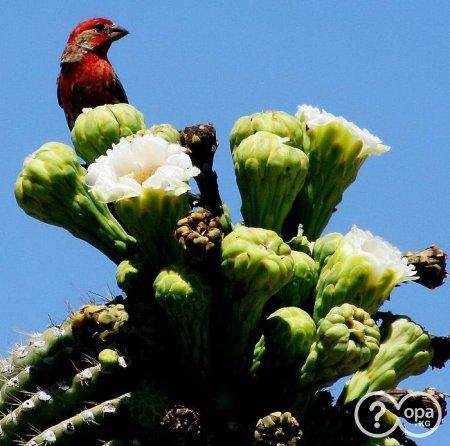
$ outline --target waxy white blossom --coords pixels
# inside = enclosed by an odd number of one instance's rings
[[[188,181],[200,173],[199,169],[193,166],[185,148],[178,144],[171,144],[157,136],[148,134],[131,138],[131,140],[123,138],[103,155],[88,167],[88,172],[85,178],[87,185],[94,196],[101,202],[115,202],[123,199],[142,195],[146,188],[159,189],[174,195],[181,195],[190,189]]]
[[[306,123],[309,129],[325,125],[332,122],[337,122],[343,124],[351,133],[355,138],[359,139],[363,142],[363,146],[362,150],[365,155],[378,155],[390,150],[389,146],[383,144],[380,138],[374,135],[364,128],[362,129],[352,122],[349,121],[341,116],[336,116],[324,110],[305,104],[298,106],[297,117]]]
[[[374,235],[369,231],[362,230],[354,225],[348,233],[343,238],[338,249],[345,255],[351,256],[358,255],[362,255],[371,261],[374,273],[377,277],[381,276],[385,271],[390,270],[394,272],[397,284],[416,279],[415,275],[416,271],[413,265],[408,264],[407,258],[403,256],[399,249],[394,246],[380,237]]]

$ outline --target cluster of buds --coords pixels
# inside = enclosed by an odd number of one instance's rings
[[[181,405],[177,405],[166,412],[161,422],[162,439],[166,445],[171,445],[175,446],[179,445],[186,446],[201,446],[204,442],[202,437],[203,435],[200,414],[195,410]]]
[[[187,261],[202,262],[218,254],[223,235],[220,218],[216,216],[206,209],[198,211],[193,211],[189,213],[183,218],[178,221],[175,236],[185,252]]]
[[[230,149],[240,195],[243,222],[233,225],[227,208],[221,198],[213,162],[218,145],[215,127],[210,123],[187,127],[180,131],[170,124],[146,125],[142,112],[125,103],[85,109],[76,121],[71,134],[74,148],[55,142],[47,143],[27,158],[15,186],[17,202],[31,217],[62,227],[101,251],[117,264],[116,282],[127,296],[104,305],[84,305],[61,325],[32,336],[28,344],[14,348],[9,359],[0,361],[0,446],[30,437],[29,446],[45,444],[126,444],[207,445],[226,444],[279,446],[405,445],[404,438],[386,438],[372,442],[358,432],[348,409],[369,392],[393,389],[408,376],[423,373],[429,366],[441,368],[450,357],[449,338],[432,336],[406,316],[388,315],[378,324],[379,309],[400,284],[417,282],[431,289],[443,284],[447,255],[434,245],[421,252],[404,254],[385,240],[355,226],[346,233],[321,233],[366,159],[390,150],[379,138],[342,117],[302,104],[295,115],[280,111],[266,111],[238,118],[230,133]],[[349,377],[336,404],[321,390],[345,376]],[[429,390],[445,413],[445,393]],[[197,183],[199,194],[191,192],[192,179]],[[413,403],[422,407],[426,402],[416,399]],[[271,413],[255,423],[262,413]]]
[[[254,435],[256,445],[263,446],[276,446],[280,445],[291,446],[301,445],[302,433],[299,424],[295,417],[290,412],[275,412],[257,421],[256,428]]]

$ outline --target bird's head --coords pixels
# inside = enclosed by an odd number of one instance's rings
[[[75,27],[71,33],[67,42],[68,46],[77,46],[86,50],[100,54],[106,54],[112,42],[120,39],[128,34],[127,30],[117,25],[108,19],[102,18],[92,18],[81,23]]]

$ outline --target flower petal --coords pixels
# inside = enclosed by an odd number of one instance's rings
[[[312,128],[325,125],[331,122],[338,122],[344,125],[352,134],[355,138],[360,139],[363,143],[363,153],[368,156],[381,154],[390,150],[390,146],[383,145],[380,138],[372,134],[366,129],[362,129],[352,122],[347,120],[341,116],[337,116],[315,107],[304,104],[297,107],[297,117],[306,123],[309,128]]]
[[[181,195],[190,189],[188,182],[192,177],[199,174],[200,170],[192,165],[192,161],[186,153],[186,149],[178,144],[170,144],[162,138],[146,134],[130,139],[123,138],[103,155],[88,167],[88,172],[85,178],[86,184],[97,199],[103,202],[111,202],[140,195],[145,188],[161,189],[175,195]]]

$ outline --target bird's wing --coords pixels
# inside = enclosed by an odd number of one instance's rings
[[[63,108],[62,102],[61,99],[60,83],[61,75],[60,73],[57,79],[57,97],[58,103],[61,108]]]
[[[60,73],[57,79],[57,98],[59,106],[64,110],[65,115],[67,123],[70,129],[72,129],[74,124],[74,120],[72,115],[65,109],[62,101],[61,80],[61,73]]]
[[[111,90],[112,96],[117,99],[117,103],[128,103],[128,99],[125,91],[123,86],[118,77],[115,73],[114,76],[114,82],[112,83]]]

